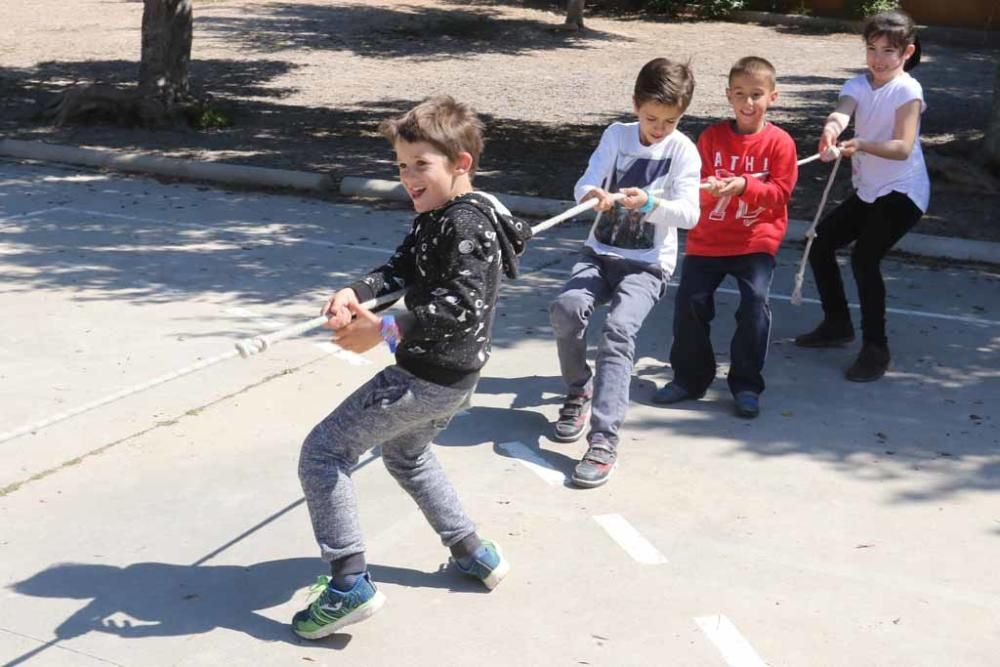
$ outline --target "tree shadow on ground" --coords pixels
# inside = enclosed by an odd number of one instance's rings
[[[270,3],[251,16],[209,16],[196,18],[195,29],[208,36],[237,42],[254,51],[269,53],[294,49],[347,51],[366,58],[426,60],[468,58],[488,53],[522,55],[541,50],[556,49],[583,49],[595,41],[627,41],[626,37],[590,30],[570,36],[550,32],[551,24],[534,20],[505,18],[488,6],[463,4],[462,8],[440,8],[413,6],[400,6],[393,9],[363,5],[333,6],[287,3]]]
[[[761,417],[751,421],[737,417],[724,378],[738,297],[719,293],[712,338],[721,370],[706,399],[665,407],[650,404],[651,393],[672,376],[669,366],[674,287],[646,320],[638,340],[636,358],[643,361],[634,373],[631,391],[632,408],[623,428],[623,447],[627,450],[633,440],[655,440],[686,447],[703,439],[725,438],[733,443],[726,456],[745,458],[749,470],[774,458],[807,457],[852,478],[886,485],[885,502],[892,504],[927,503],[952,500],[967,494],[1000,492],[1000,425],[993,405],[1000,339],[989,326],[953,326],[936,320],[889,314],[889,333],[895,360],[891,373],[878,383],[860,385],[844,380],[843,373],[858,349],[808,350],[792,346],[790,338],[814,326],[820,316],[816,307],[797,308],[774,300],[774,326],[765,375],[768,384]],[[442,434],[441,444],[466,446],[491,443],[499,455],[518,458],[499,444],[516,439],[565,475],[570,475],[580,447],[550,442],[550,421],[565,389],[559,376],[533,375],[483,376],[476,393],[510,400],[510,408],[476,407]],[[533,302],[498,325],[496,360],[512,353],[524,338],[550,336],[553,357],[546,366],[558,370],[550,329],[538,326],[539,310]],[[560,280],[534,285],[534,293],[546,302],[557,295]],[[591,356],[607,309],[596,312],[589,335]],[[889,291],[899,296],[908,288],[889,270]],[[955,270],[947,269],[940,278],[947,281]],[[813,293],[813,286],[807,282],[806,293]]]
[[[886,494],[889,503],[934,502],[974,492],[1000,492],[1000,425],[990,404],[997,375],[995,359],[1000,349],[1000,339],[989,326],[949,326],[927,319],[889,314],[888,333],[895,359],[890,373],[877,383],[862,385],[845,381],[842,374],[857,353],[857,346],[828,350],[811,350],[795,347],[790,339],[811,328],[822,317],[817,308],[797,309],[781,302],[773,302],[773,327],[765,375],[767,389],[762,396],[762,415],[750,421],[736,417],[725,378],[738,296],[719,294],[713,341],[721,371],[705,399],[668,406],[655,406],[627,424],[629,430],[654,433],[665,428],[684,440],[724,436],[734,441],[729,455],[765,461],[770,458],[804,455],[858,479],[893,484]],[[641,336],[639,354],[663,361],[663,366],[640,370],[636,375],[648,384],[633,394],[633,402],[647,404],[656,384],[672,377],[668,364],[670,336]],[[661,332],[669,332],[672,321],[672,303],[655,314]],[[898,295],[906,287],[890,277],[889,289]],[[807,282],[806,294],[814,288]]]
[[[827,461],[848,473],[864,476],[886,465],[898,473],[909,464],[935,475],[899,492],[899,500],[946,498],[969,490],[997,490],[997,414],[982,402],[990,400],[1000,342],[990,328],[889,313],[889,323],[896,368],[887,379],[868,387],[845,383],[840,373],[851,361],[853,350],[811,351],[790,347],[787,339],[812,327],[820,317],[815,305],[793,310],[785,302],[773,301],[775,331],[766,373],[765,416],[748,427],[733,417],[722,379],[712,393],[722,398],[695,403],[683,409],[711,412],[733,430],[734,453],[749,452],[762,458],[801,454]],[[210,194],[225,205],[191,228],[157,219],[118,218],[72,210],[6,222],[0,229],[0,240],[19,251],[3,256],[8,268],[0,277],[7,291],[37,294],[44,290],[72,290],[75,300],[112,298],[137,304],[169,302],[216,294],[232,295],[248,303],[301,307],[304,295],[339,286],[382,261],[407,228],[411,213],[400,210],[379,226],[378,239],[365,228],[367,208],[345,208],[332,223],[319,202],[288,197],[283,220],[260,220],[254,212],[260,195]],[[442,436],[442,445],[469,445],[520,440],[567,473],[575,457],[543,440],[550,431],[545,414],[552,414],[560,388],[546,309],[559,290],[590,224],[581,220],[534,239],[522,263],[532,274],[507,283],[498,306],[493,365],[526,342],[548,342],[554,358],[550,374],[508,379],[484,377],[478,391],[492,395],[510,394],[510,409],[473,408],[473,419],[458,418]],[[936,305],[943,315],[961,317],[973,313],[995,318],[989,303],[968,297],[996,293],[997,277],[982,271],[971,280],[961,268],[932,266],[906,272],[886,266],[890,308],[926,309],[922,290],[954,284],[955,296]],[[646,404],[654,384],[670,378],[668,366],[674,287],[643,325],[637,358],[656,359],[660,365],[638,371],[632,401]],[[674,410],[657,408],[654,417],[629,418],[628,431],[663,429],[678,437],[697,438],[719,432],[713,421],[671,420]],[[64,203],[66,182],[50,177],[3,183],[12,201],[32,192],[37,207]],[[724,362],[735,309],[732,296],[720,295],[715,344]],[[172,186],[161,205],[162,216],[181,216],[189,185]],[[128,208],[133,203],[102,176],[75,187],[90,188]],[[301,246],[302,237],[351,245],[324,247]],[[803,288],[806,295],[816,294],[810,277]],[[219,327],[236,326],[219,313]],[[359,253],[365,246],[381,248],[381,253]],[[232,331],[221,330],[199,335],[232,335]],[[787,292],[791,286],[776,284],[775,293]],[[603,308],[594,320],[595,334],[603,316]],[[791,276],[786,257],[782,275]],[[846,267],[844,279],[854,289]],[[278,226],[263,234],[264,225]]]
[[[49,62],[30,68],[0,69],[0,129],[10,137],[110,147],[132,151],[156,151],[178,157],[345,175],[393,178],[392,154],[377,131],[380,121],[405,111],[421,99],[360,99],[346,107],[332,108],[290,104],[284,100],[296,92],[280,84],[282,76],[304,65],[274,59],[193,61],[194,82],[211,93],[214,105],[234,122],[232,127],[197,132],[151,131],[98,125],[55,128],[32,120],[34,113],[71,81],[94,81],[123,87],[132,81],[138,64],[126,61]],[[633,119],[624,100],[621,113],[578,125],[531,121],[486,114],[487,144],[477,184],[483,189],[522,195],[567,198],[608,122]],[[929,106],[921,128],[926,141],[937,150],[966,152],[981,139],[989,104],[989,87],[973,90],[955,83],[960,72],[990,70],[988,53],[942,48],[931,54],[916,72],[924,87]],[[814,153],[822,121],[834,106],[843,81],[861,68],[844,68],[844,77],[781,75],[782,99],[770,111],[771,120],[791,134],[802,157]],[[1000,240],[1000,227],[992,215],[994,196],[978,193],[974,201],[960,185],[971,180],[946,168],[934,173],[930,211],[915,228],[918,233],[971,235],[989,240]],[[804,167],[789,207],[792,218],[812,219],[826,180],[829,168],[815,163]],[[851,194],[850,174],[844,168],[831,192],[829,204],[831,208]],[[693,138],[719,118],[687,115],[680,130]],[[341,11],[335,8],[290,6],[288,12]],[[956,109],[961,118],[982,118],[970,127],[955,125]],[[415,48],[434,54],[434,48],[423,45]],[[489,25],[494,20],[466,17]],[[393,25],[391,16],[376,19]]]

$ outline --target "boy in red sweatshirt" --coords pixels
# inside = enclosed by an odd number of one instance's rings
[[[710,337],[710,324],[715,314],[714,293],[728,274],[736,278],[741,297],[736,315],[737,325],[731,344],[728,382],[739,415],[750,419],[759,415],[759,396],[765,386],[762,374],[769,340],[771,317],[768,297],[775,266],[775,256],[788,226],[787,204],[797,179],[796,148],[789,134],[765,120],[768,107],[777,99],[774,67],[766,59],[751,56],[740,59],[731,69],[726,94],[736,117],[707,128],[697,140],[702,162],[701,212],[698,224],[688,233],[685,257],[676,298],[670,358],[674,379],[654,394],[653,401],[665,405],[702,397],[716,376],[716,360]]]

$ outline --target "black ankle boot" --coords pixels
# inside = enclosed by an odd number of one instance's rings
[[[868,342],[864,342],[860,352],[855,362],[845,373],[847,379],[856,382],[868,382],[877,380],[883,376],[888,369],[890,362],[890,353],[887,346]]]
[[[854,328],[849,320],[833,320],[826,318],[811,332],[798,336],[793,340],[797,346],[810,348],[831,347],[841,346],[853,341],[855,337]]]

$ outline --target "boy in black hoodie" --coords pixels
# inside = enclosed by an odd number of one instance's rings
[[[529,225],[515,218],[494,196],[472,190],[472,179],[482,148],[482,124],[469,107],[445,96],[428,99],[399,118],[384,122],[380,130],[394,147],[401,179],[418,214],[410,231],[388,262],[330,298],[323,310],[338,346],[361,353],[385,340],[397,361],[357,390],[312,430],[303,444],[298,471],[322,557],[331,563],[331,577],[321,577],[319,597],[293,617],[292,628],[300,636],[314,640],[372,615],[385,602],[367,571],[350,472],[362,453],[378,445],[387,470],[414,499],[451,554],[458,569],[493,590],[510,568],[495,543],[480,538],[430,449],[431,440],[468,401],[490,352],[496,300],[502,276],[516,277],[518,257],[531,233]],[[406,313],[379,317],[361,306],[360,302],[406,288]]]

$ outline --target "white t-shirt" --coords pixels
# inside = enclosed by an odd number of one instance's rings
[[[611,210],[599,216],[585,243],[598,254],[617,256],[661,267],[665,276],[670,276],[675,268],[677,255],[677,227],[690,229],[697,223],[699,216],[699,191],[701,160],[695,144],[676,129],[658,143],[646,147],[639,140],[639,122],[611,124],[605,131],[574,191],[578,202],[592,189],[600,187],[612,193],[626,187],[637,187],[663,191],[655,194],[660,201],[653,211],[645,215],[630,211],[618,204]]]
[[[921,211],[926,212],[930,195],[930,183],[920,143],[918,126],[917,136],[909,157],[905,160],[892,160],[865,153],[857,153],[851,158],[853,183],[861,200],[870,203],[895,190],[908,196]],[[892,140],[895,122],[895,113],[899,107],[915,99],[920,100],[922,114],[926,108],[923,98],[922,88],[918,81],[904,72],[874,91],[866,75],[862,74],[847,81],[840,95],[853,98],[857,104],[854,114],[856,136],[867,141],[881,142]]]

